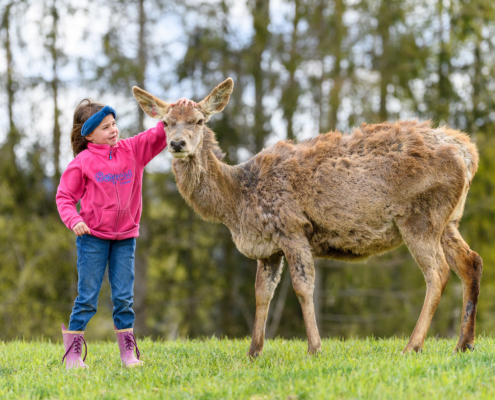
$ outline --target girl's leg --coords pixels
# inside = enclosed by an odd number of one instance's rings
[[[114,324],[118,330],[133,328],[135,316],[133,309],[134,267],[136,241],[134,237],[129,239],[111,241],[109,259],[109,278],[112,294]]]
[[[109,268],[109,276],[112,292],[112,300],[114,305],[113,314],[115,329],[120,352],[121,361],[125,367],[135,367],[144,364],[139,360],[140,354],[133,332],[134,317],[133,304],[134,268],[134,257],[136,243],[135,238],[112,242],[110,251]]]
[[[70,319],[69,326],[69,331],[84,331],[88,322],[97,311],[97,302],[102,283],[103,278],[109,257],[110,241],[101,239],[87,234],[76,238],[78,260],[77,264],[78,274],[78,295],[75,302]]]

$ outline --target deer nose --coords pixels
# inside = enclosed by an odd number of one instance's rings
[[[172,141],[171,140],[170,145],[174,151],[179,152],[180,152],[185,145],[185,141],[183,140],[181,140],[177,142],[176,141]]]

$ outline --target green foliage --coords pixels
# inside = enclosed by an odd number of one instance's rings
[[[89,343],[88,370],[74,370],[67,372],[60,362],[63,352],[63,345],[46,342],[30,342],[18,341],[0,344],[0,350],[3,355],[0,370],[0,396],[4,399],[26,398],[33,399],[46,398],[115,399],[120,398],[151,399],[179,399],[190,398],[213,399],[388,399],[447,398],[482,399],[495,397],[493,358],[494,339],[483,337],[478,340],[474,353],[452,354],[453,340],[427,339],[423,353],[403,356],[400,351],[406,343],[406,339],[326,340],[322,342],[323,355],[316,357],[306,357],[306,341],[276,339],[267,341],[264,354],[252,363],[245,355],[249,340],[220,340],[214,339],[186,341],[139,341],[144,367],[127,370],[121,366],[116,343]]]

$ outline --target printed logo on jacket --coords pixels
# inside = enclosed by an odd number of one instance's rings
[[[119,181],[123,184],[130,183],[131,181],[132,176],[132,172],[130,169],[126,172],[125,172],[117,174],[106,174],[106,175],[102,172],[100,172],[96,173],[95,177],[97,182],[103,183],[104,182],[110,182],[115,184],[118,180]]]

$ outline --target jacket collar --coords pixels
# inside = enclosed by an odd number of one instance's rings
[[[114,155],[116,153],[119,147],[118,141],[114,146],[112,146],[104,144],[98,144],[88,143],[88,148],[92,153],[109,158],[110,154],[110,150]]]

